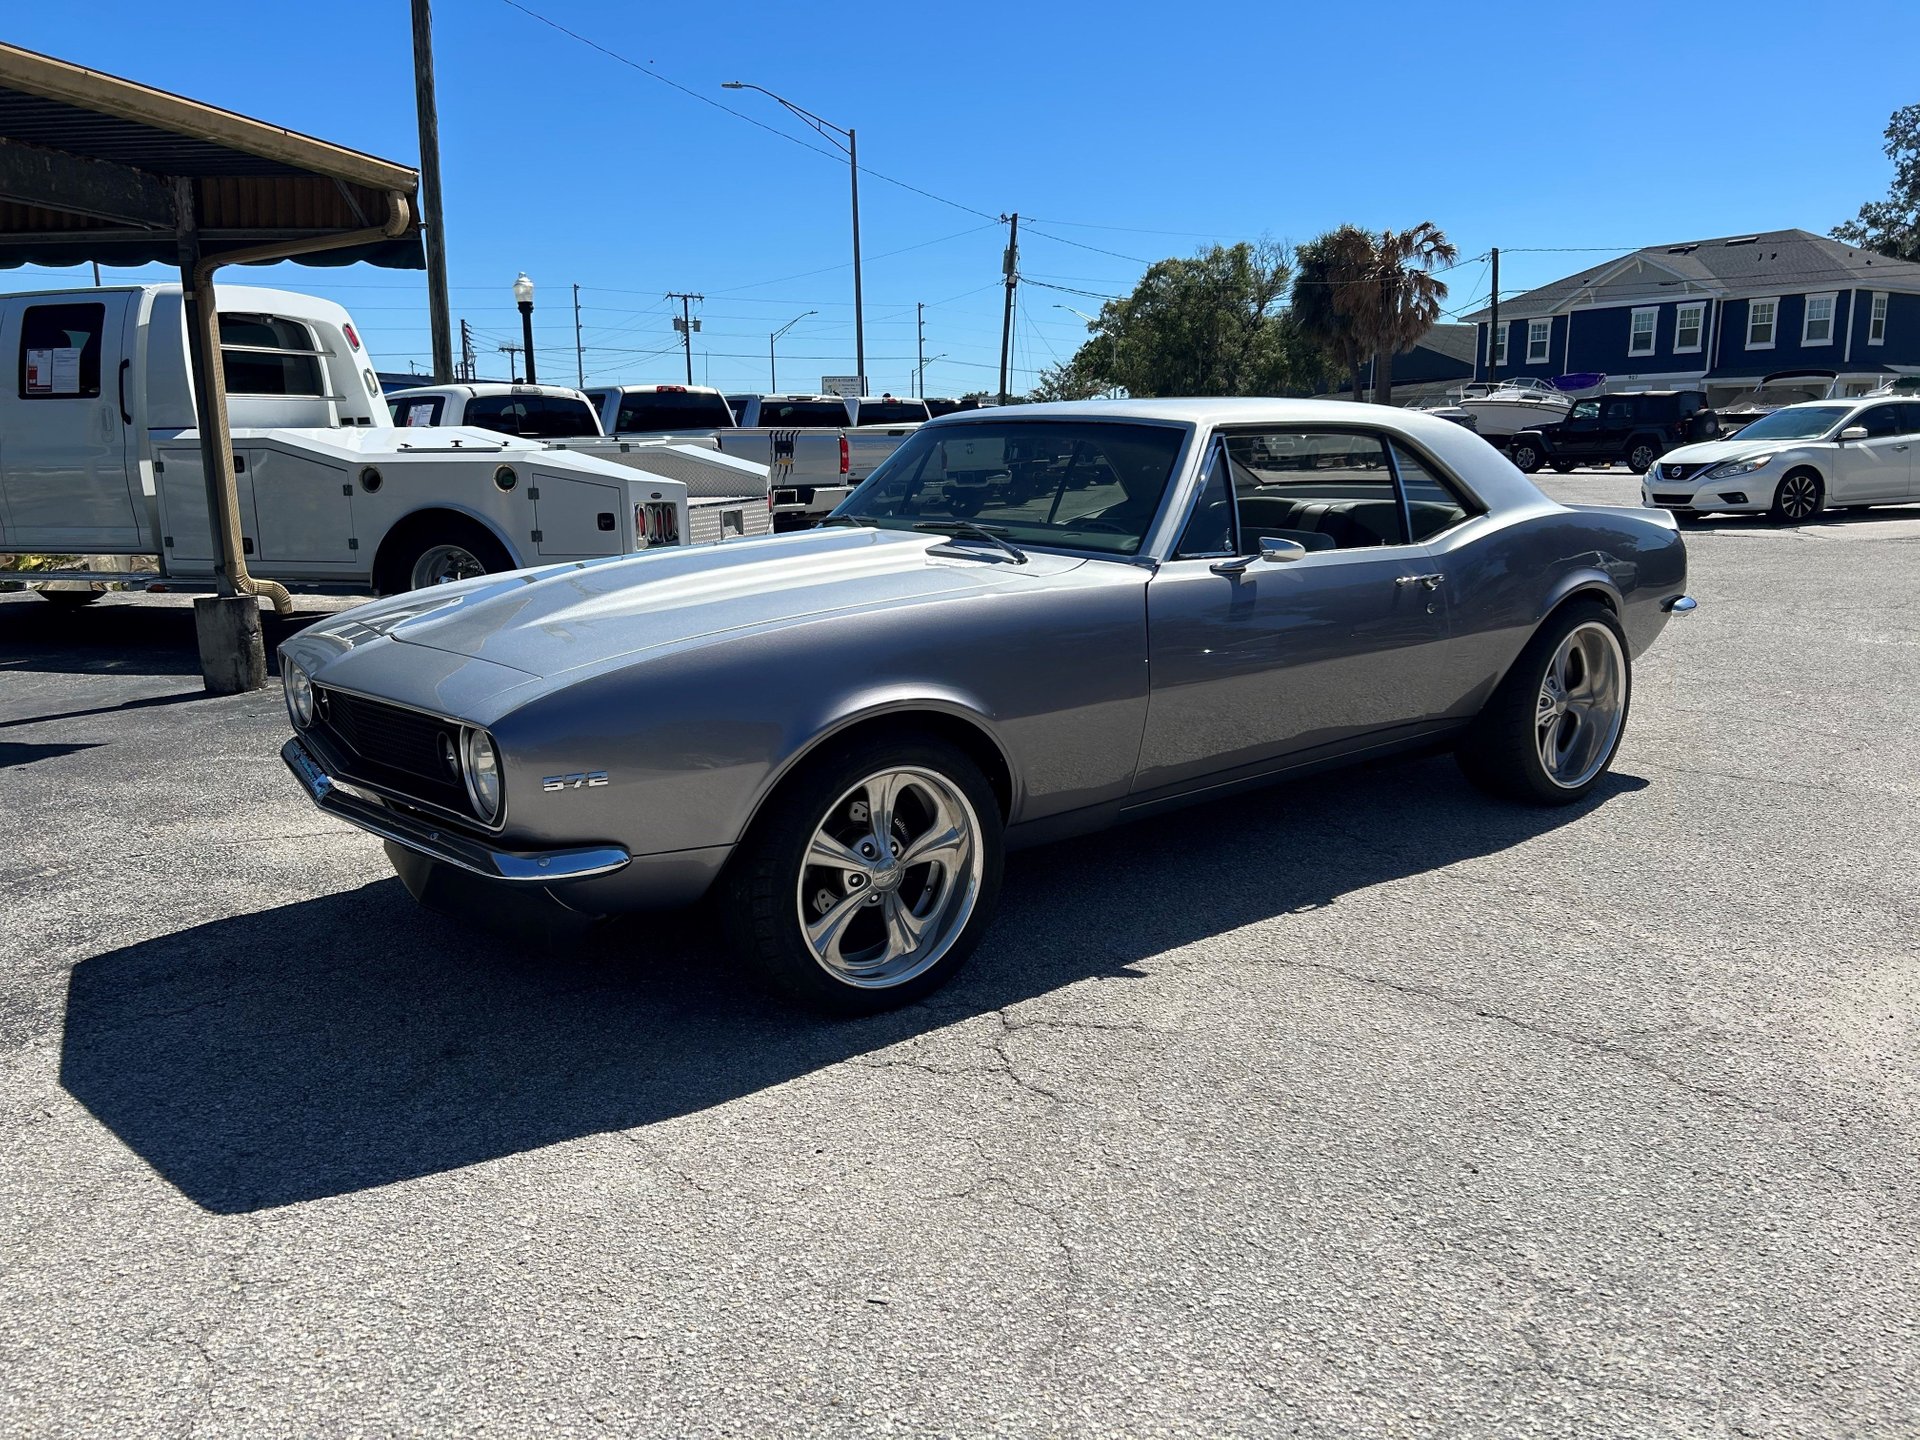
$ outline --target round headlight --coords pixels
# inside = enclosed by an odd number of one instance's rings
[[[283,673],[283,684],[288,712],[293,723],[297,729],[306,729],[312,720],[314,705],[314,693],[310,677],[298,664],[288,660]]]
[[[469,798],[476,814],[484,823],[493,824],[500,814],[503,790],[500,761],[495,743],[487,732],[478,729],[466,731],[464,742],[464,775]]]

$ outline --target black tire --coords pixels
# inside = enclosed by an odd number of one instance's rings
[[[1651,439],[1641,437],[1632,441],[1624,458],[1624,462],[1629,470],[1637,474],[1646,475],[1658,461],[1662,452],[1661,447]]]
[[[947,502],[950,513],[961,518],[970,518],[978,515],[984,506],[985,497],[981,494],[948,491]]]
[[[438,549],[457,548],[477,563],[479,573],[492,574],[516,568],[511,555],[493,534],[476,521],[457,515],[439,514],[418,516],[403,522],[383,542],[375,572],[375,591],[389,596],[417,588],[415,574]]]
[[[1465,739],[1457,746],[1456,757],[1467,777],[1479,787],[1501,798],[1542,805],[1564,805],[1582,800],[1606,776],[1624,734],[1631,703],[1631,660],[1624,632],[1610,608],[1596,600],[1575,600],[1555,611],[1534,635],[1488,701]],[[1618,720],[1609,739],[1595,730],[1601,753],[1596,767],[1576,783],[1566,784],[1550,775],[1541,754],[1541,703],[1549,665],[1569,636],[1597,625],[1613,636],[1619,667]]]
[[[776,991],[815,1008],[844,1015],[871,1014],[915,1002],[951,980],[990,924],[1004,862],[1004,819],[993,790],[978,766],[962,750],[934,737],[902,735],[834,745],[806,761],[774,796],[730,861],[723,887],[724,927],[732,950],[752,964]],[[964,799],[974,821],[978,866],[968,903],[957,899],[929,963],[894,982],[863,986],[838,973],[813,954],[801,926],[802,886],[822,885],[822,902],[839,898],[826,889],[838,872],[807,863],[815,833],[834,823],[842,805],[870,776],[907,769],[937,777]],[[904,869],[885,899],[906,895],[916,871]],[[931,896],[932,878],[920,877],[924,896]],[[855,909],[843,929],[850,933],[860,913]],[[840,894],[850,900],[854,890],[844,885]],[[877,910],[868,924],[885,922]]]
[[[1816,471],[1802,467],[1789,472],[1778,484],[1768,513],[1770,519],[1777,524],[1801,524],[1817,518],[1824,507],[1824,482]]]
[[[63,609],[78,609],[94,603],[103,597],[104,591],[89,588],[82,590],[39,588],[38,593],[41,598]]]
[[[1545,458],[1537,443],[1529,439],[1517,439],[1511,443],[1509,450],[1509,458],[1523,473],[1532,474],[1539,470]]]
[[[1557,473],[1563,475],[1569,474],[1577,468],[1575,462],[1564,460],[1555,460],[1550,462],[1552,469]]]

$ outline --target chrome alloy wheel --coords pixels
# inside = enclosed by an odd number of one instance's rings
[[[1791,521],[1803,521],[1811,517],[1818,507],[1820,495],[1818,482],[1810,475],[1798,472],[1784,478],[1780,483],[1777,500],[1781,515]]]
[[[485,565],[466,548],[456,544],[442,544],[429,547],[416,561],[412,569],[410,589],[418,589],[481,576],[487,573]]]
[[[1592,779],[1609,759],[1624,718],[1626,695],[1626,663],[1618,638],[1608,625],[1593,621],[1577,626],[1560,642],[1548,666],[1539,691],[1536,713],[1536,744],[1546,778],[1559,787],[1575,790]]]
[[[814,960],[835,979],[858,988],[881,989],[903,984],[939,962],[965,928],[979,897],[984,868],[978,818],[962,790],[934,770],[913,767],[883,770],[854,785],[829,807],[813,836],[801,868],[796,899],[803,939]]]

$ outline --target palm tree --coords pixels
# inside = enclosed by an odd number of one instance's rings
[[[1374,355],[1374,402],[1390,405],[1393,357],[1413,346],[1437,321],[1449,288],[1433,272],[1451,265],[1458,257],[1457,249],[1432,222],[1424,222],[1406,231],[1387,230],[1365,237],[1371,255],[1364,269],[1347,282],[1333,287],[1335,304],[1353,315],[1356,327]]]
[[[1362,398],[1361,368],[1370,354],[1370,346],[1349,303],[1356,296],[1348,292],[1352,282],[1370,272],[1373,257],[1372,236],[1354,226],[1345,224],[1297,248],[1296,267],[1289,311],[1298,330],[1326,356],[1329,362],[1351,377],[1354,400]]]

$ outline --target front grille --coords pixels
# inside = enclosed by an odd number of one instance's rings
[[[1655,493],[1652,497],[1655,504],[1665,506],[1688,506],[1692,504],[1693,497],[1691,493],[1676,494],[1668,493]]]
[[[1705,464],[1663,463],[1658,467],[1662,480],[1679,481],[1687,479],[1705,468]]]
[[[324,688],[317,688],[313,729],[350,762],[350,776],[464,815],[472,813],[457,763],[447,764],[447,754],[458,755],[459,725],[404,708]]]

